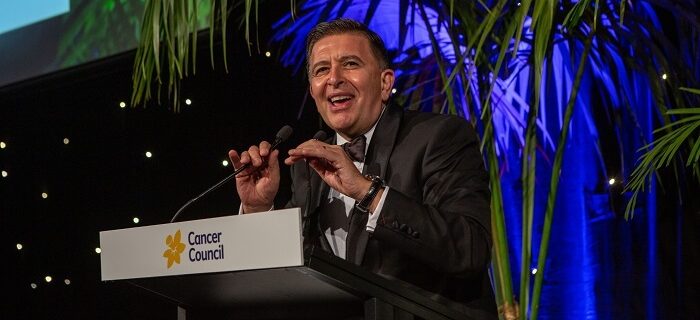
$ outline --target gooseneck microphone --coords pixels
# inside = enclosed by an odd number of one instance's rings
[[[227,182],[233,178],[238,174],[251,166],[251,161],[237,169],[231,174],[194,198],[190,200],[181,207],[175,214],[170,221],[170,223],[174,222],[181,213],[182,212],[193,203],[198,200],[205,195],[217,189]],[[293,131],[292,126],[286,125],[279,130],[276,135],[274,142],[270,148],[270,152],[276,149],[278,145],[285,141],[292,135]]]

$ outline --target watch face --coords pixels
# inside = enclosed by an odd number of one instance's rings
[[[365,175],[366,178],[374,183],[377,183],[383,186],[385,185],[384,181],[381,178],[381,177],[375,175],[371,175],[367,174],[369,175]]]

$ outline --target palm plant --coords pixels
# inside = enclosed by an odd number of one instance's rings
[[[663,167],[672,166],[676,172],[685,172],[684,166],[689,167],[693,177],[700,183],[700,137],[698,133],[700,128],[700,107],[693,108],[681,108],[669,110],[664,114],[668,117],[676,116],[681,118],[673,122],[655,130],[655,134],[664,134],[639,150],[646,151],[640,158],[640,162],[634,170],[626,187],[632,194],[625,210],[626,217],[634,212],[638,195],[650,184],[655,172]],[[679,89],[700,96],[700,89],[681,88]],[[685,164],[680,160],[686,158]]]
[[[196,60],[198,31],[204,26],[207,19],[210,32],[211,65],[214,69],[214,50],[213,52],[215,30],[221,30],[221,34],[224,51],[226,50],[226,29],[229,7],[226,0],[216,1],[198,1],[194,0],[174,1],[155,0],[146,2],[143,18],[142,25],[149,26],[141,29],[134,65],[131,106],[143,105],[153,97],[151,91],[154,86],[159,90],[157,96],[160,103],[161,91],[165,77],[167,77],[168,96],[173,103],[172,107],[175,112],[179,111],[179,92],[181,80],[191,74],[196,74]],[[246,8],[247,14],[250,6],[250,1],[246,1]],[[227,59],[224,53],[224,67],[227,69]],[[162,71],[163,66],[168,68]]]
[[[667,106],[678,108],[691,105],[692,97],[675,94],[676,85],[696,86],[698,78],[696,61],[685,62],[684,56],[698,57],[698,26],[693,14],[697,10],[691,2],[665,6],[665,2],[639,2],[631,6],[624,1],[510,1],[502,0],[471,2],[403,0],[328,1],[306,0],[292,3],[292,13],[281,19],[274,27],[277,32],[271,39],[284,44],[283,63],[299,71],[303,63],[305,31],[318,22],[344,16],[363,21],[383,36],[393,55],[398,77],[396,100],[409,108],[456,114],[469,119],[479,130],[490,178],[492,194],[492,224],[494,239],[493,270],[497,301],[503,317],[538,318],[544,278],[547,273],[549,245],[554,215],[563,213],[560,181],[571,169],[572,156],[565,155],[581,130],[596,138],[608,119],[614,126],[622,127],[619,117],[629,118],[642,142],[648,143],[650,136],[644,132],[651,126],[637,121],[640,110],[656,110],[658,123],[667,124],[659,130],[670,133],[655,142],[647,157],[640,164],[629,184],[634,189],[627,212],[632,212],[638,193],[658,166],[672,164],[676,150],[689,150],[687,163],[698,178],[698,158],[700,147],[697,137],[700,116],[697,109],[683,109],[667,112]],[[191,14],[178,12],[198,2],[185,0],[183,6],[157,0],[147,1],[145,21],[154,27],[144,29],[135,66],[134,102],[148,99],[154,70],[160,83],[159,62],[169,53],[169,91],[177,93],[177,78],[187,74],[187,58],[196,51],[185,42],[194,31],[181,25],[191,23]],[[678,13],[677,25],[692,32],[680,35],[675,42],[666,37],[657,10],[668,10]],[[511,259],[519,260],[519,282],[512,283]],[[604,152],[593,140],[594,162],[603,163]],[[245,0],[245,22],[249,21],[254,3]],[[225,23],[226,1],[221,1],[219,10],[220,22]],[[592,178],[607,181],[605,165],[599,165],[598,176]],[[686,37],[695,37],[695,46],[680,47]],[[159,51],[159,40],[164,34],[166,50]],[[625,153],[624,139],[617,138],[621,153]],[[668,124],[677,115],[690,115],[672,124]],[[157,7],[170,13],[159,16]],[[518,187],[510,186],[509,181],[517,181]],[[514,284],[519,293],[514,300]],[[533,268],[533,253],[538,254]],[[174,24],[171,17],[180,17]],[[601,111],[608,117],[595,114]]]

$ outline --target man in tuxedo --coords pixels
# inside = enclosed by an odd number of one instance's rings
[[[309,140],[290,150],[283,163],[291,166],[293,195],[288,206],[306,208],[308,233],[304,244],[315,244],[336,255],[383,276],[402,280],[427,291],[476,308],[496,312],[487,270],[490,260],[491,236],[488,180],[475,131],[469,123],[460,117],[407,111],[387,105],[394,82],[394,71],[390,69],[385,46],[379,36],[360,23],[345,18],[317,25],[307,36],[307,68],[311,94],[325,123],[336,132],[327,141]],[[231,150],[229,155],[235,167],[250,163],[251,167],[235,178],[244,214],[270,210],[280,185],[278,150],[271,151],[269,142],[263,142],[241,153]]]

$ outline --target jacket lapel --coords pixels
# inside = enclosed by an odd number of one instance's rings
[[[330,188],[312,168],[310,175],[312,194],[312,200],[311,213],[312,211],[315,219],[311,219],[316,226],[312,226],[317,229],[321,248],[327,252],[333,252],[323,229],[321,228],[319,208],[323,199],[327,199]],[[336,139],[334,134],[332,137],[324,141],[329,144],[336,144]]]
[[[363,170],[363,174],[368,174],[377,175],[385,179],[389,159],[394,147],[400,125],[402,112],[398,107],[388,106],[376,127],[369,145]],[[369,237],[369,233],[365,231],[368,217],[364,216],[359,220],[360,214],[354,207],[349,218],[357,220],[351,223],[352,228],[349,230],[348,239],[350,242],[357,238],[356,243],[347,243],[348,248],[354,247],[354,252],[349,249],[347,259],[361,266],[364,257]]]
[[[363,174],[371,174],[378,175],[383,179],[385,179],[389,159],[394,147],[400,126],[402,111],[397,107],[387,106],[385,111],[376,128],[367,151],[365,164]]]

